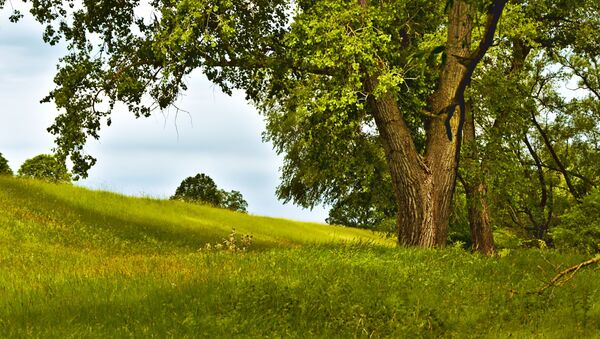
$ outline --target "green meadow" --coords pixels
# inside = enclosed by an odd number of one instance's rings
[[[8,338],[34,337],[45,338],[127,337],[146,338],[240,337],[409,338],[579,338],[600,338],[600,270],[593,266],[580,271],[565,284],[536,294],[558,271],[588,258],[584,256],[537,249],[504,251],[502,256],[491,258],[475,255],[458,248],[428,250],[396,247],[393,240],[369,231],[255,216],[175,201],[128,197],[112,193],[0,176],[0,336]],[[245,235],[252,235],[252,243],[243,251],[241,239]],[[235,243],[223,244],[233,230],[237,231]]]

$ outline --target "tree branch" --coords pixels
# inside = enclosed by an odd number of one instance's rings
[[[573,63],[569,61],[568,57],[565,57],[559,56],[562,62],[568,66],[573,72],[576,76],[577,76],[582,80],[585,87],[596,96],[597,99],[600,99],[600,89],[596,87],[593,86],[592,83],[589,78],[585,71],[582,70],[577,68]]]
[[[560,272],[549,282],[542,288],[535,293],[542,294],[546,290],[551,287],[556,286],[560,286],[571,280],[579,270],[583,268],[594,264],[600,262],[600,254],[593,258],[578,264],[570,267]]]
[[[584,181],[591,185],[591,186],[596,187],[597,185],[596,183],[587,177],[579,173],[573,171],[567,170],[567,173],[573,177],[575,177]],[[546,164],[542,162],[540,165],[541,167],[557,172],[562,173],[560,169],[554,166]],[[524,164],[537,166],[537,164],[532,162],[524,162]]]
[[[533,148],[526,134],[523,138],[523,140],[529,152],[534,160],[537,170],[538,179],[540,183],[541,189],[541,194],[540,207],[545,208],[547,200],[547,193],[545,180],[542,167],[540,158],[539,157]]]
[[[544,143],[546,147],[550,153],[555,163],[558,167],[563,175],[568,188],[570,192],[577,201],[581,203],[581,194],[576,190],[571,181],[570,176],[561,160],[559,158],[551,143],[547,134],[538,122],[536,118],[534,112],[531,115],[531,120],[542,137]]]

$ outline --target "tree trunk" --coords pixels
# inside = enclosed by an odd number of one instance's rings
[[[487,198],[487,185],[485,181],[485,177],[479,161],[479,154],[475,137],[475,127],[473,113],[469,104],[466,105],[465,124],[463,139],[465,146],[462,161],[462,167],[466,173],[462,180],[465,191],[467,203],[468,217],[471,232],[472,246],[473,250],[486,255],[493,255],[496,251],[494,243],[490,216],[489,205]]]
[[[466,105],[466,116],[463,140],[466,146],[466,151],[463,158],[463,167],[467,172],[462,181],[464,187],[467,200],[468,218],[470,226],[473,250],[486,255],[493,255],[495,251],[487,191],[487,185],[485,181],[485,176],[490,171],[484,158],[479,163],[480,155],[476,141],[474,112],[469,105]],[[530,47],[520,40],[514,40],[513,45],[511,66],[507,73],[509,77],[518,77],[524,66],[526,58],[531,49]],[[506,111],[502,111],[494,122],[493,126],[493,130],[501,135],[506,121],[509,117],[510,112]]]
[[[398,210],[398,243],[402,245],[429,247],[440,245],[436,242],[437,238],[433,220],[432,174],[422,156],[418,153],[411,137],[410,132],[403,119],[394,95],[387,93],[377,98],[369,95],[369,101],[384,148],[390,171]],[[370,90],[375,88],[377,84],[376,77],[369,77],[365,86]]]

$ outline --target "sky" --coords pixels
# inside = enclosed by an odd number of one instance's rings
[[[167,198],[172,195],[182,179],[202,172],[213,178],[219,188],[240,191],[248,203],[250,214],[289,218],[295,220],[324,222],[328,212],[322,207],[309,210],[278,201],[275,195],[282,158],[273,151],[271,144],[262,142],[263,119],[252,106],[245,102],[242,93],[236,93],[231,97],[224,94],[200,73],[195,71],[189,78],[189,89],[176,105],[189,113],[175,114],[175,110],[157,112],[149,118],[137,119],[123,107],[118,107],[112,117],[112,126],[102,128],[99,141],[89,141],[86,151],[98,159],[97,164],[90,170],[88,178],[75,183],[81,186],[123,193],[128,195]],[[9,23],[6,8],[0,15],[0,150],[15,173],[25,160],[43,153],[50,153],[54,145],[52,136],[47,131],[57,113],[53,104],[39,104],[40,100],[53,88],[53,78],[58,60],[65,52],[64,46],[49,46],[42,43],[42,27],[26,18],[17,24]]]

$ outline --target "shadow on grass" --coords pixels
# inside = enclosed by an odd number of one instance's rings
[[[347,325],[359,321],[365,316],[352,310],[362,304],[362,312],[378,314],[381,324],[392,324],[398,312],[410,311],[403,305],[388,305],[388,310],[383,313],[377,306],[381,296],[375,295],[354,295],[352,288],[337,289],[332,296],[336,302],[327,299],[323,292],[331,282],[321,278],[313,284],[292,284],[280,276],[273,280],[265,275],[243,280],[231,276],[224,279],[207,279],[191,281],[182,286],[175,283],[169,286],[135,289],[137,281],[129,281],[118,287],[118,283],[105,280],[98,286],[86,285],[74,289],[66,284],[51,287],[55,294],[41,298],[37,295],[21,295],[16,304],[23,305],[23,300],[37,300],[30,308],[20,306],[8,315],[0,328],[6,337],[20,337],[26,334],[36,337],[86,337],[85,332],[94,337],[240,337],[303,337],[310,331],[314,335],[329,337],[349,337],[360,335],[360,329]],[[133,287],[133,293],[123,292],[129,289]]]

